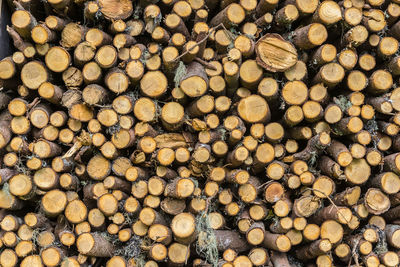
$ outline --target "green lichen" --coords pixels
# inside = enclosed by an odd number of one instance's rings
[[[116,235],[112,235],[107,232],[100,232],[100,235],[106,240],[111,243],[115,245],[116,244],[120,241],[119,240],[117,236]]]
[[[346,96],[340,95],[338,97],[334,97],[334,103],[338,105],[343,112],[347,110],[351,107],[352,107],[352,103],[348,100]]]
[[[316,151],[312,151],[310,154],[310,158],[308,162],[309,167],[311,168],[315,168],[315,166],[316,166],[319,155],[318,154]]]
[[[378,234],[379,239],[373,251],[375,254],[379,256],[381,254],[388,252],[388,248],[386,240],[386,237],[384,231],[383,231],[377,227],[375,228],[378,233]]]
[[[201,212],[196,218],[196,229],[198,233],[198,237],[196,243],[196,252],[201,256],[209,263],[213,265],[213,267],[218,267],[218,261],[219,257],[217,245],[216,237],[213,230],[210,225],[208,214],[205,212]]]
[[[264,220],[266,221],[269,220],[273,220],[275,217],[276,219],[276,217],[272,209],[271,208],[268,212],[268,213]]]
[[[133,91],[130,91],[126,94],[127,96],[132,98],[135,101],[139,99],[140,97],[140,88],[138,84],[137,86],[136,86],[131,90]]]
[[[289,254],[288,255],[287,257],[290,264],[290,266],[297,267],[302,267],[305,265],[302,263],[293,256]]]
[[[285,110],[286,106],[286,103],[282,97],[281,96],[279,100],[280,102],[279,109],[281,110]]]
[[[146,49],[147,50],[143,51],[139,60],[143,65],[145,65],[147,60],[151,57],[151,56],[150,52]]]
[[[234,43],[232,42],[227,46],[227,50],[229,53],[230,50],[234,48]]]
[[[144,266],[145,261],[145,257],[144,253],[141,248],[142,242],[142,238],[136,235],[133,235],[129,241],[130,242],[124,243],[119,242],[117,245],[118,249],[115,252],[115,254],[120,256],[128,260],[133,258],[138,266]]]
[[[124,211],[123,216],[124,214],[125,224],[130,225],[132,225],[136,220],[134,219],[138,219],[136,217],[131,214],[130,214],[126,212],[125,213]]]
[[[106,133],[110,135],[112,135],[120,131],[121,127],[118,122],[116,125],[111,126],[106,129]]]
[[[185,64],[181,61],[180,61],[177,68],[175,72],[174,81],[175,87],[179,87],[181,81],[186,74],[186,68]]]
[[[153,19],[154,21],[154,25],[159,26],[162,21],[162,16],[160,12],[158,16],[157,16]]]
[[[38,241],[39,235],[46,229],[44,228],[37,228],[32,231],[32,237],[31,239],[33,243],[36,246],[34,247],[38,247],[39,246]]]
[[[133,13],[132,17],[136,20],[140,19],[143,12],[143,11],[140,5],[136,5],[135,9]]]
[[[2,190],[5,194],[10,195],[11,194],[9,190],[9,184],[8,183],[4,183],[2,189]]]
[[[245,34],[245,36],[254,41],[256,40],[256,37],[254,35],[250,34]]]
[[[195,186],[195,188],[198,188],[199,187],[199,183],[197,179],[193,177],[189,177],[190,180],[193,181],[193,182]]]
[[[235,27],[232,27],[230,28],[231,38],[236,39],[240,34],[241,36],[241,32],[236,29]]]
[[[288,34],[287,39],[288,41],[292,42],[293,39],[295,35],[294,31],[292,31]]]
[[[375,119],[375,118],[372,119],[367,121],[366,126],[365,124],[365,128],[371,135],[375,136],[377,132],[379,129],[378,125]]]

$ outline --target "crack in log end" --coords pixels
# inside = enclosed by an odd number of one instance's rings
[[[276,34],[267,34],[258,41],[256,45],[257,63],[267,70],[274,72],[283,72],[296,64],[298,55],[295,47],[291,43],[284,40],[280,35]]]
[[[132,1],[128,0],[100,0],[99,3],[100,9],[102,14],[107,18],[111,20],[125,19],[131,16],[133,12],[133,6]]]

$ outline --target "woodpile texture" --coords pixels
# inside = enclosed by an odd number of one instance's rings
[[[138,0],[10,0],[11,20],[7,30],[15,52],[0,61],[0,266],[125,267],[189,266],[202,267],[245,267],[258,266],[281,267],[320,267],[339,266],[394,267],[400,264],[400,90],[397,84],[400,74],[400,0]]]

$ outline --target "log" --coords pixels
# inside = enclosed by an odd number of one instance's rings
[[[204,68],[201,64],[196,62],[193,62],[187,67],[186,72],[180,81],[180,87],[184,93],[190,97],[197,97],[203,95],[206,91],[208,87],[208,83],[209,81],[206,75]]]
[[[281,72],[286,70],[295,65],[297,57],[297,51],[292,44],[284,40],[280,35],[274,34],[265,35],[259,39],[256,45],[257,63],[266,69],[273,72]]]

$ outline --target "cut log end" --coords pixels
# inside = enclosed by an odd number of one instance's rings
[[[256,45],[257,63],[266,69],[273,72],[282,72],[288,69],[296,64],[297,60],[297,51],[292,44],[284,40],[280,35],[274,34],[268,34],[263,36],[263,38],[259,39]]]

